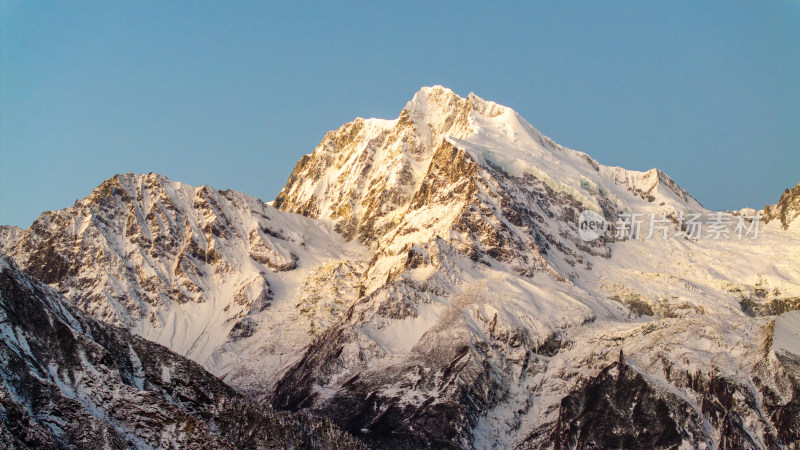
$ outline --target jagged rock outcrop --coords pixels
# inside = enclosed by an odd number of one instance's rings
[[[793,188],[785,190],[777,204],[773,205],[767,205],[764,210],[764,219],[765,223],[778,220],[784,229],[788,229],[789,225],[800,215],[800,183]]]
[[[680,199],[686,202],[690,201],[700,203],[686,191],[681,188],[678,184],[662,171],[655,169],[642,173],[633,172],[618,168],[613,176],[616,183],[625,185],[629,190],[642,198],[652,202],[656,200],[656,191],[660,188],[666,189],[673,193]]]
[[[5,253],[19,241],[24,234],[24,230],[18,227],[14,226],[10,226],[2,225],[0,228],[0,252]]]

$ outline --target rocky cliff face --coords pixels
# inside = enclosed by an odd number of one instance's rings
[[[800,215],[800,184],[791,189],[786,189],[776,205],[767,205],[764,210],[764,219],[766,223],[773,221],[778,221],[784,229],[788,229],[789,225]]]
[[[521,446],[525,448],[565,448],[614,447],[673,448],[683,445],[728,448],[797,448],[798,421],[795,414],[798,404],[799,373],[796,367],[797,355],[773,351],[774,323],[770,321],[722,321],[703,318],[666,323],[639,325],[618,334],[595,336],[593,354],[603,354],[600,361],[582,363],[601,366],[596,376],[573,383],[563,376],[551,378],[548,384],[559,378],[567,383],[556,388],[568,392],[543,415],[549,419],[530,433]],[[602,340],[619,339],[619,352],[616,361]],[[748,343],[723,343],[726,335],[747,336]],[[716,370],[708,371],[698,365],[711,354]],[[703,349],[707,356],[692,350],[700,342],[714,343]],[[580,351],[575,345],[559,357],[570,358]],[[719,331],[708,328],[725,322],[733,330]]]
[[[336,224],[336,229],[347,239],[355,238],[368,243],[390,231],[398,225],[397,220],[404,214],[423,181],[424,174],[447,135],[464,136],[471,130],[466,118],[475,105],[470,99],[463,99],[444,89],[422,89],[395,120],[359,119],[327,134],[312,155],[306,155],[301,159],[286,185],[274,202],[276,207],[315,218],[331,218]]]
[[[791,446],[798,427],[795,352],[788,332],[772,333],[771,316],[800,306],[798,230],[761,222],[758,238],[736,239],[733,222],[726,239],[687,236],[679,219],[689,214],[707,216],[711,213],[659,169],[640,172],[602,165],[584,153],[560,147],[510,109],[469,94],[465,99],[440,86],[418,92],[395,120],[359,119],[327,134],[313,153],[302,158],[272,207],[242,194],[187,186],[156,176],[124,175],[111,180],[70,209],[45,214],[28,230],[3,244],[13,258],[93,316],[126,327],[199,362],[239,390],[277,409],[307,412],[328,418],[370,445],[469,447],[628,445],[655,446]],[[582,240],[578,220],[586,209],[608,222],[609,230],[594,240]],[[639,238],[618,237],[619,218],[636,214],[643,223]],[[616,410],[608,427],[600,422],[608,409]],[[631,425],[631,411],[646,412]]]
[[[5,256],[0,261],[0,327],[3,337],[0,347],[2,383],[0,391],[0,440],[11,448],[250,448],[312,446],[329,448],[335,446],[358,448],[358,442],[324,421],[315,423],[303,416],[280,415],[251,403],[196,364],[170,352],[166,348],[134,336],[122,329],[97,322],[80,312],[58,293],[22,272]]]
[[[24,230],[18,227],[14,226],[0,226],[0,252],[5,253],[19,241],[24,234]]]

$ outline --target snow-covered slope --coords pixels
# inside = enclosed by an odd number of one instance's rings
[[[787,340],[797,331],[794,316],[774,316],[800,307],[800,230],[793,221],[786,230],[779,221],[759,222],[759,236],[738,239],[732,229],[742,215],[732,216],[731,232],[723,240],[691,235],[686,219],[697,213],[708,231],[715,217],[662,171],[641,172],[604,166],[585,154],[559,146],[509,108],[437,86],[420,90],[395,120],[359,119],[327,134],[313,153],[302,158],[272,207],[243,194],[186,186],[155,175],[114,177],[72,208],[44,214],[32,227],[3,245],[15,260],[94,316],[120,325],[198,361],[238,389],[282,409],[302,410],[326,417],[374,445],[480,447],[604,446],[631,447],[792,447],[800,438],[798,359]],[[582,240],[579,219],[588,209],[610,226],[598,239]],[[645,220],[639,239],[621,236],[621,220],[634,213]],[[663,226],[648,238],[651,214]],[[639,422],[624,411],[649,411]],[[605,420],[609,408],[619,413]]]
[[[299,416],[280,415],[251,403],[193,362],[179,356],[158,345],[133,336],[125,330],[97,322],[83,314],[57,293],[21,271],[6,257],[0,256],[0,413],[0,442],[4,448],[224,448],[357,447],[357,442],[328,423]]]
[[[282,328],[298,309],[295,303],[300,294],[303,280],[315,268],[352,254],[360,255],[360,245],[346,243],[325,223],[278,211],[259,200],[234,191],[218,191],[206,186],[196,187],[171,181],[162,176],[125,174],[108,179],[90,195],[69,208],[45,213],[5,250],[22,268],[57,289],[84,311],[105,322],[118,325],[200,363],[219,375],[227,374],[216,363],[228,364],[237,354],[227,354],[220,346],[244,340],[276,349],[302,347],[310,337],[304,329],[295,340],[259,341],[251,336],[266,327]],[[291,333],[295,330],[279,329],[278,333]],[[278,360],[280,351],[270,352]]]

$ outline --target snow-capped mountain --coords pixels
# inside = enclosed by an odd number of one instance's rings
[[[558,146],[531,126],[512,110],[471,95],[465,99],[440,86],[421,90],[394,121],[358,119],[327,135],[313,154],[303,157],[274,204],[279,208],[333,221],[344,237],[362,241],[375,252],[362,274],[362,295],[347,318],[321,335],[278,385],[272,401],[280,408],[310,408],[365,436],[428,444],[494,446],[554,443],[553,436],[562,426],[561,401],[613,364],[646,385],[676,420],[670,442],[703,442],[710,446],[739,442],[728,424],[708,419],[702,412],[708,384],[721,377],[732,386],[746,386],[741,395],[751,406],[727,404],[722,415],[743,421],[741,435],[756,442],[791,442],[772,421],[754,419],[771,416],[763,397],[780,398],[775,406],[798,401],[785,373],[768,381],[754,372],[754,362],[769,359],[772,369],[781,365],[758,341],[769,340],[771,320],[746,318],[750,314],[797,308],[800,283],[798,235],[764,225],[758,240],[694,240],[676,236],[682,215],[711,213],[659,170],[637,172],[603,166],[585,154]],[[670,222],[668,239],[615,241],[613,224],[625,213],[660,217]],[[587,243],[578,237],[578,215],[586,209],[600,213],[613,227],[601,238]],[[623,417],[609,429],[631,439],[628,444],[654,445],[664,436],[645,437]],[[688,404],[698,413],[693,417],[680,410]],[[632,397],[630,407],[649,407]],[[722,358],[731,351],[742,354],[737,358]]]
[[[640,172],[602,165],[584,153],[561,147],[531,126],[513,110],[470,94],[466,99],[440,86],[420,90],[395,120],[359,119],[327,134],[312,154],[303,157],[272,206],[240,193],[187,186],[156,175],[121,175],[109,180],[69,209],[44,214],[27,230],[2,228],[0,250],[94,317],[123,327],[197,361],[238,390],[281,409],[301,410],[329,418],[370,445],[479,447],[772,447],[796,448],[800,437],[800,316],[800,256],[800,228],[794,226],[796,195],[766,209],[763,223],[741,212],[727,216],[706,209],[667,175],[656,169]],[[596,239],[584,239],[578,222],[587,214],[608,226]],[[625,218],[643,220],[639,238],[625,234]]]
[[[0,440],[6,448],[260,448],[273,447],[332,446],[357,447],[357,442],[328,423],[302,416],[280,415],[252,403],[193,362],[172,353],[162,346],[131,335],[125,330],[92,320],[50,288],[21,271],[6,256],[0,256],[0,360]]]
[[[262,340],[275,366],[282,365],[284,355],[301,348],[310,339],[307,328],[286,329],[284,321],[291,315],[280,313],[284,309],[296,310],[297,294],[308,272],[335,258],[361,254],[359,245],[346,243],[327,224],[278,211],[259,200],[239,193],[173,182],[162,176],[125,174],[112,177],[70,208],[45,213],[24,233],[9,233],[16,242],[6,241],[7,251],[28,273],[53,286],[85,312],[105,322],[118,325],[200,363],[216,373],[234,357],[219,348],[275,327],[270,340]],[[339,313],[331,305],[324,313],[334,317]]]

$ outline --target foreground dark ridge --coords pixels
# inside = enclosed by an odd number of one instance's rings
[[[163,347],[131,335],[125,330],[96,322],[77,310],[51,289],[22,272],[7,257],[0,257],[0,328],[3,334],[0,349],[2,383],[0,391],[0,441],[10,448],[270,448],[276,447],[359,448],[357,441],[338,430],[328,422],[299,415],[278,414],[250,402],[193,362],[172,353]]]

